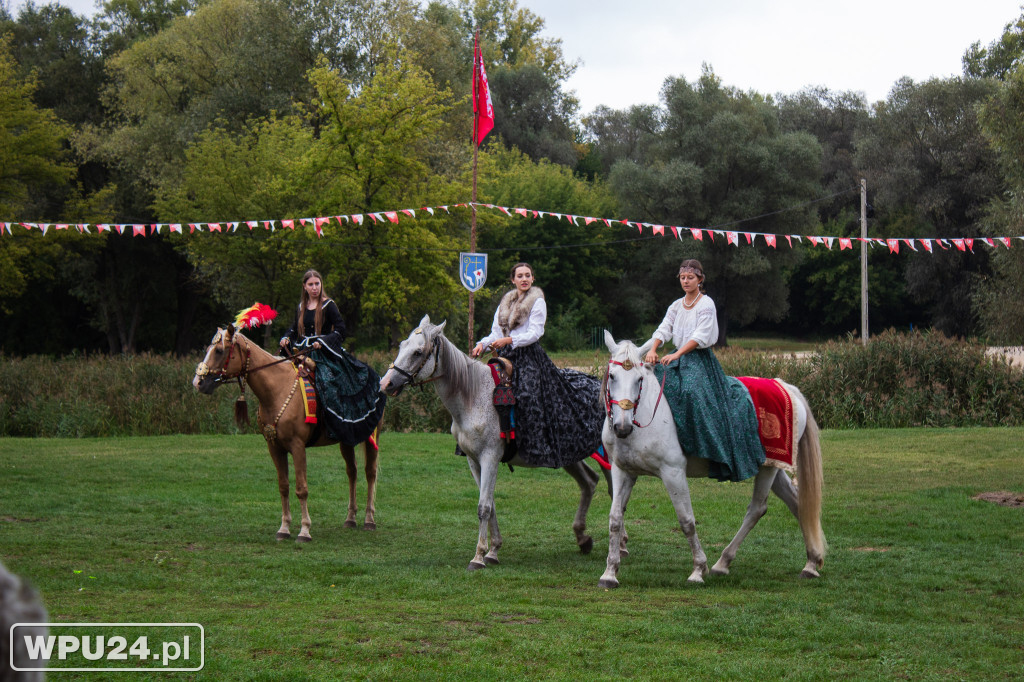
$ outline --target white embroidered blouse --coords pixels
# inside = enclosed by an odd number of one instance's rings
[[[670,305],[663,320],[651,338],[658,338],[664,345],[670,338],[678,350],[690,340],[695,340],[699,348],[708,348],[716,343],[719,333],[716,309],[713,300],[704,294],[692,309],[686,309],[683,305],[683,298],[678,299]]]
[[[538,298],[531,309],[529,317],[517,327],[510,330],[509,336],[512,340],[512,347],[516,348],[536,343],[543,336],[547,313],[546,304],[544,298]],[[498,320],[500,308],[495,311],[490,334],[477,342],[485,348],[495,341],[506,336],[502,332]]]

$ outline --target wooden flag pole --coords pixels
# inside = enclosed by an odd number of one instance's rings
[[[472,87],[472,94],[474,105],[473,128],[473,158],[471,204],[471,212],[470,253],[476,253],[477,193],[478,152],[479,141],[477,137],[479,112],[476,105],[477,69],[477,48],[479,37],[479,32],[476,28],[474,36],[474,45]],[[468,350],[470,353],[474,345],[474,314],[475,292],[470,290],[468,304],[468,332],[467,336]]]

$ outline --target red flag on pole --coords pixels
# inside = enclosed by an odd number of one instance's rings
[[[486,73],[478,40],[478,36],[474,36],[474,45],[473,94],[472,92],[475,127],[474,132],[474,143],[478,147],[483,139],[494,127],[494,113]]]

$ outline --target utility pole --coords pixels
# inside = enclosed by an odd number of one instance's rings
[[[860,182],[861,214],[861,335],[862,345],[867,346],[869,337],[868,318],[868,281],[867,258],[867,198],[866,181],[863,177]]]

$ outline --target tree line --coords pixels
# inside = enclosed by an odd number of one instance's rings
[[[544,30],[544,19],[510,0],[336,0],[108,0],[91,19],[56,4],[0,7],[0,221],[115,223],[198,222],[351,214],[465,202],[470,197],[472,34],[479,27],[497,124],[480,151],[479,201],[574,214],[708,228],[743,221],[741,231],[859,237],[858,180],[868,179],[871,237],[983,237],[1022,235],[1024,131],[1024,16],[1008,23],[1002,35],[966,49],[962,76],[924,81],[897,80],[885,101],[869,103],[859,94],[816,88],[772,95],[730,87],[706,64],[700,74],[667,76],[656,104],[584,112],[564,84],[578,66]],[[0,238],[0,351],[10,355],[82,351],[190,353],[236,310],[260,300],[291,316],[303,270],[318,268],[362,347],[394,345],[423,314],[449,319],[454,338],[466,332],[467,298],[457,278],[457,253],[469,246],[468,212],[437,213],[408,220],[332,225],[320,239],[307,229],[145,237],[16,231]],[[821,248],[775,248],[644,236],[596,222],[586,227],[550,217],[524,220],[482,212],[477,249],[490,253],[489,286],[478,293],[476,329],[486,328],[509,265],[522,259],[533,263],[550,304],[549,347],[581,344],[577,329],[605,325],[624,338],[647,331],[679,293],[674,270],[684,256],[703,260],[724,333],[745,329],[825,338],[859,329],[860,267],[856,254]],[[869,256],[871,329],[927,327],[952,335],[1019,344],[1024,336],[1024,242],[1010,248],[892,255],[877,248]]]

